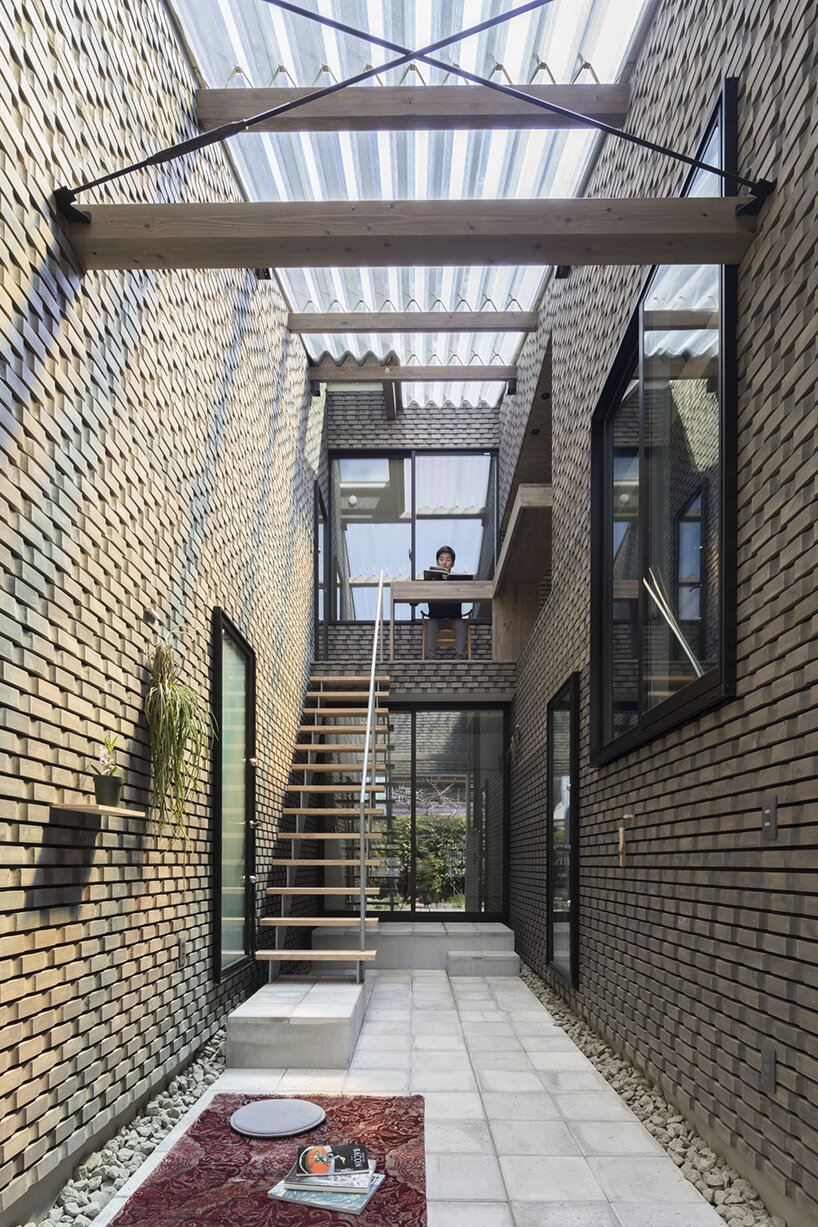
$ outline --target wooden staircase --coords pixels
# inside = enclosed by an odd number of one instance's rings
[[[256,958],[272,963],[299,962],[362,964],[375,960],[375,949],[314,949],[300,942],[297,949],[284,947],[289,927],[301,931],[314,926],[349,926],[357,921],[353,914],[335,917],[291,915],[290,908],[297,897],[314,898],[320,905],[327,896],[345,896],[360,900],[360,804],[370,675],[332,676],[315,675],[310,678],[288,791],[297,803],[282,808],[284,823],[292,828],[279,831],[278,839],[289,844],[291,855],[272,859],[272,865],[286,868],[286,886],[267,888],[267,895],[280,898],[281,915],[261,918],[260,925],[275,930],[276,947],[257,950]],[[369,775],[374,751],[375,769],[381,775],[388,741],[388,675],[375,674],[374,740],[370,745]],[[376,851],[381,837],[378,820],[385,817],[385,810],[374,804],[365,804],[367,864],[371,869],[381,863]],[[324,885],[299,884],[298,878],[310,870]],[[381,784],[366,784],[367,803],[383,790]],[[366,897],[377,896],[379,888],[366,886]],[[365,918],[366,928],[377,926],[377,918]]]

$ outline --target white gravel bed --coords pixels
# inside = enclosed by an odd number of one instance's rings
[[[582,1020],[567,1006],[566,1002],[526,965],[521,964],[521,978],[545,1006],[556,1022],[619,1094],[647,1129],[663,1147],[688,1179],[731,1227],[787,1227],[785,1220],[767,1210],[753,1185],[738,1174],[699,1137],[689,1123],[635,1067],[620,1057]]]
[[[187,1111],[224,1070],[224,1033],[223,1029],[203,1047],[196,1059],[161,1092],[148,1101],[140,1113],[102,1148],[89,1156],[76,1168],[73,1178],[65,1185],[52,1208],[40,1222],[51,1227],[87,1227],[145,1159],[149,1157]],[[37,1227],[33,1220],[24,1227]]]

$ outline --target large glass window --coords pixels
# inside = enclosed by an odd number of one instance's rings
[[[214,980],[219,981],[244,966],[251,958],[253,949],[255,892],[253,835],[255,798],[254,746],[255,732],[255,656],[248,643],[220,609],[215,609],[213,618],[214,679],[213,710],[219,735],[214,742],[214,897],[215,909],[213,939]]]
[[[332,614],[336,621],[374,619],[379,571],[383,569],[387,586],[391,580],[421,578],[425,568],[433,565],[440,545],[450,545],[456,552],[455,572],[485,579],[493,576],[496,548],[497,491],[496,454],[487,452],[421,452],[404,454],[335,456],[331,461],[332,487]],[[396,618],[413,617],[409,606],[397,605]]]
[[[575,987],[578,982],[578,895],[579,873],[578,804],[578,737],[579,676],[574,674],[548,705],[548,907],[547,955],[550,967]]]
[[[601,762],[727,695],[732,685],[730,581],[733,530],[729,527],[734,511],[727,493],[734,466],[735,269],[713,265],[658,266],[650,276],[594,416],[592,431],[593,504],[592,564],[592,754]],[[710,164],[732,165],[725,120],[734,92],[730,82],[699,154]],[[712,172],[695,171],[686,188],[685,195],[718,195],[723,184]]]

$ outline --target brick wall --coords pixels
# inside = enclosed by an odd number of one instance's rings
[[[468,662],[451,659],[425,662],[416,659],[387,661],[377,665],[377,672],[390,675],[389,695],[392,702],[454,702],[508,701],[513,693],[516,673],[515,662],[495,662],[489,659],[474,660]],[[368,675],[371,667],[371,655],[367,658],[362,654],[357,657],[344,655],[340,659],[313,662],[313,671],[324,676],[336,676],[351,673]]]
[[[818,15],[813,4],[665,2],[634,68],[630,129],[693,153],[725,74],[739,77],[739,167],[778,180],[778,191],[763,210],[760,233],[740,269],[738,333],[738,697],[598,770],[589,768],[589,420],[647,270],[639,268],[573,269],[567,281],[551,282],[538,334],[530,338],[522,356],[517,398],[506,404],[501,430],[503,452],[512,460],[526,424],[518,403],[536,381],[548,336],[553,342],[554,535],[552,589],[518,665],[512,800],[512,920],[522,955],[544,975],[546,768],[545,705],[574,669],[582,672],[580,808],[580,984],[571,1001],[610,1041],[660,1084],[667,1095],[756,1186],[792,1227],[818,1222],[818,1102],[815,896],[816,784],[814,737],[818,707],[814,619],[816,364],[814,184],[818,162],[815,121]],[[592,196],[679,194],[684,168],[608,140],[588,191]],[[768,846],[761,841],[761,797],[768,789],[778,796],[780,835]],[[772,1040],[779,1062],[778,1090],[768,1096],[760,1088],[760,1044]],[[634,813],[624,870],[617,865],[617,828],[624,812]]]
[[[469,448],[489,448],[499,446],[499,412],[496,406],[433,408],[425,406],[405,406],[394,421],[387,420],[382,391],[376,391],[329,391],[326,396],[327,444],[330,449],[379,448],[415,448],[424,449]]]
[[[349,622],[330,625],[327,629],[328,657],[329,661],[360,660],[371,662],[374,623],[360,623]],[[397,661],[415,662],[421,667],[421,626],[418,622],[396,622],[394,630],[395,657]],[[472,659],[484,661],[492,659],[492,626],[486,623],[476,623],[471,627]],[[454,648],[440,647],[440,660],[456,662]],[[390,636],[387,622],[384,633],[384,653],[388,658]]]
[[[206,779],[191,812],[191,853],[157,840],[139,818],[80,816],[54,806],[92,799],[87,763],[104,731],[118,732],[126,776],[125,805],[144,807],[148,767],[141,711],[150,606],[167,626],[181,623],[185,680],[208,694],[210,610],[220,604],[248,637],[258,655],[260,878],[263,882],[300,711],[311,621],[312,487],[321,439],[323,402],[307,396],[305,352],[283,327],[285,308],[274,286],[243,272],[79,274],[46,202],[55,185],[81,181],[191,133],[192,80],[158,0],[123,7],[95,0],[80,6],[10,5],[0,0],[4,28],[3,112],[0,397],[3,454],[0,479],[3,567],[0,619],[3,720],[0,732],[3,998],[1,1012],[0,1224],[18,1223],[43,1205],[71,1167],[193,1052],[258,979],[252,972],[218,987],[211,982],[210,802]],[[221,152],[213,150],[122,181],[95,197],[110,200],[239,199]]]

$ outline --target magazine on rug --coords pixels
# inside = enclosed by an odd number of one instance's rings
[[[300,1147],[297,1153],[296,1166],[298,1171],[308,1176],[325,1176],[344,1172],[367,1171],[367,1161],[366,1146],[362,1144],[329,1144]]]
[[[267,1195],[272,1199],[330,1210],[340,1213],[358,1215],[363,1211],[385,1178],[385,1173],[375,1173],[368,1191],[355,1193],[335,1190],[315,1189],[309,1190],[287,1190],[282,1179]]]
[[[342,1171],[321,1176],[306,1176],[299,1171],[297,1162],[284,1177],[282,1183],[285,1189],[312,1191],[317,1190],[349,1192],[358,1194],[367,1192],[374,1176],[376,1164],[374,1160],[370,1160],[365,1171]]]

